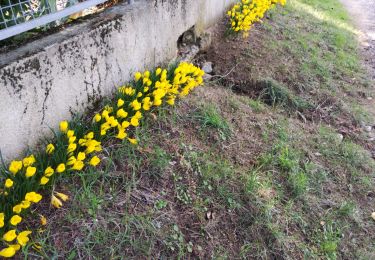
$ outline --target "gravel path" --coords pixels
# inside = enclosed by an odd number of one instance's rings
[[[362,47],[366,65],[368,66],[372,77],[375,81],[375,0],[340,0],[342,2],[349,12],[351,16],[353,21],[361,32],[359,39]]]
[[[357,27],[361,32],[359,36],[359,40],[362,48],[362,54],[364,58],[365,64],[368,68],[368,70],[372,79],[375,80],[375,0],[340,0],[344,5],[347,9],[352,18],[353,21]],[[363,104],[371,116],[372,118],[369,123],[373,125],[365,126],[368,130],[366,131],[371,144],[374,144],[375,140],[375,100],[374,95],[372,98],[368,98]],[[370,149],[374,159],[375,159],[375,144]],[[371,93],[375,93],[375,84],[373,84]]]

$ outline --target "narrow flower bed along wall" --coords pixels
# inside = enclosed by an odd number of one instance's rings
[[[166,103],[173,106],[177,98],[182,98],[189,94],[194,88],[202,84],[204,72],[199,68],[189,63],[180,63],[177,67],[166,69],[159,68],[152,72],[136,73],[134,81],[130,84],[119,88],[113,100],[106,102],[106,106],[94,116],[91,124],[86,124],[82,121],[64,121],[60,123],[60,131],[54,132],[54,138],[46,143],[46,150],[31,154],[21,160],[14,160],[6,167],[4,163],[0,171],[0,218],[0,257],[13,257],[18,250],[29,242],[29,237],[32,233],[22,221],[25,216],[30,213],[34,205],[47,198],[54,207],[60,208],[65,200],[69,200],[68,196],[56,190],[56,185],[59,178],[63,178],[65,174],[70,174],[82,170],[86,167],[95,167],[100,163],[100,159],[96,154],[102,150],[102,142],[111,138],[115,138],[128,141],[132,144],[137,145],[137,138],[130,135],[135,127],[139,126],[144,114],[151,109],[162,105]],[[46,224],[47,219],[41,215],[41,225]],[[44,199],[41,193],[50,195]]]
[[[230,30],[235,33],[242,32],[244,37],[248,37],[248,32],[251,28],[253,24],[261,20],[264,16],[266,12],[272,8],[277,4],[286,5],[286,0],[241,0],[239,3],[235,4],[231,10],[227,14],[230,19]]]

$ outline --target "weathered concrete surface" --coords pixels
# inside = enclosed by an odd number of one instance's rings
[[[0,86],[1,90],[0,107],[0,148],[5,159],[9,160],[17,156],[28,147],[32,148],[40,138],[50,133],[49,127],[57,128],[59,121],[71,118],[72,112],[81,112],[94,100],[111,93],[115,87],[127,82],[135,71],[153,67],[166,62],[174,58],[177,51],[177,39],[185,31],[194,26],[198,31],[202,31],[222,16],[235,0],[162,0],[146,1],[142,0],[130,6],[123,4],[114,7],[84,22],[69,27],[63,31],[43,38],[28,44],[14,51],[4,54],[0,54]]]

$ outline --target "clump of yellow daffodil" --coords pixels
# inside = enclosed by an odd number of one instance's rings
[[[248,32],[251,28],[253,24],[261,20],[264,16],[266,12],[277,4],[285,5],[286,0],[242,0],[233,6],[233,7],[227,14],[230,20],[230,27],[233,32],[243,32],[243,36],[248,36]]]
[[[146,113],[151,110],[165,104],[173,106],[176,99],[185,97],[194,89],[203,83],[204,71],[190,63],[183,62],[171,70],[159,68],[152,72],[148,71],[135,73],[134,81],[130,84],[119,88],[114,100],[110,102],[95,114],[91,123],[79,128],[74,122],[62,121],[59,125],[59,131],[55,136],[55,140],[47,142],[43,153],[30,154],[22,159],[11,161],[6,170],[0,168],[0,200],[6,202],[0,206],[0,257],[8,258],[13,256],[29,242],[29,236],[33,233],[27,230],[19,231],[20,224],[25,218],[29,208],[41,201],[44,197],[39,193],[42,188],[46,191],[49,186],[53,190],[50,196],[50,202],[53,207],[60,208],[69,198],[66,194],[54,191],[56,178],[64,174],[82,170],[86,167],[97,167],[102,159],[96,154],[102,151],[102,142],[112,137],[134,145],[138,144],[138,139],[133,135],[135,128],[139,127]],[[47,225],[47,219],[41,215],[40,224]]]

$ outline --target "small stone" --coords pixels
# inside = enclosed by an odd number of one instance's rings
[[[205,73],[209,74],[212,73],[213,69],[212,66],[212,62],[206,62],[202,65],[202,69]]]
[[[371,132],[372,130],[372,126],[365,126],[364,129],[366,132]]]
[[[374,98],[370,97],[367,97],[367,100],[372,100]]]
[[[337,138],[339,142],[342,142],[344,137],[342,134],[337,134]]]
[[[321,156],[322,154],[318,152],[314,153],[315,156]]]
[[[372,218],[375,222],[375,213],[374,211],[371,215]]]

